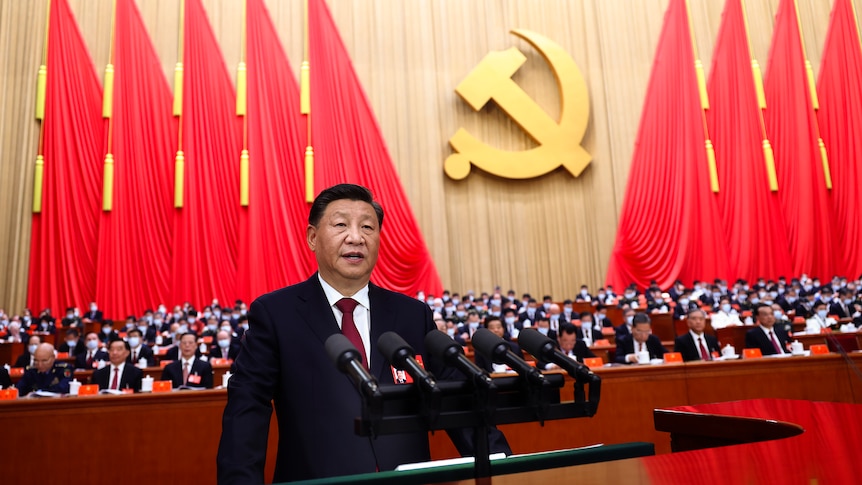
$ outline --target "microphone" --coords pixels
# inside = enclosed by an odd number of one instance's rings
[[[544,376],[536,368],[529,365],[519,356],[512,352],[508,344],[501,338],[485,328],[478,328],[472,338],[472,342],[475,349],[494,363],[505,364],[532,383],[538,385],[544,385],[546,381]]]
[[[396,367],[400,369],[404,369],[422,389],[428,392],[437,392],[438,388],[434,376],[426,371],[415,359],[415,350],[400,336],[396,332],[389,331],[382,334],[379,338],[377,343],[380,351],[387,359],[391,363]]]
[[[348,339],[342,333],[334,333],[325,342],[325,349],[328,355],[339,371],[349,375],[354,381],[358,389],[369,398],[375,398],[381,396],[377,380],[375,379],[361,363],[361,357],[359,352]]]
[[[532,355],[538,359],[552,362],[568,372],[570,376],[578,380],[587,379],[591,379],[594,375],[586,366],[570,358],[557,349],[554,344],[553,340],[543,335],[534,329],[524,329],[519,335],[518,339],[519,345]]]
[[[455,367],[468,376],[471,377],[475,385],[488,389],[493,389],[496,387],[490,377],[485,370],[479,367],[464,355],[463,348],[447,335],[437,330],[432,330],[425,336],[424,343],[426,348],[432,357],[438,358],[448,365]]]

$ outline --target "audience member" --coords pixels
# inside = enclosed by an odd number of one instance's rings
[[[20,322],[12,320],[7,327],[7,333],[5,341],[9,343],[21,343],[29,338],[26,332],[22,332]]]
[[[134,328],[127,333],[127,337],[130,350],[128,358],[128,362],[134,366],[138,364],[141,358],[146,359],[146,367],[152,367],[156,365],[154,353],[150,347],[144,343],[143,334],[140,329]]]
[[[114,323],[112,319],[107,319],[102,322],[100,339],[103,346],[107,346],[112,340],[116,340],[119,336],[114,330]]]
[[[661,359],[667,351],[662,344],[658,337],[651,334],[651,322],[647,314],[639,313],[633,316],[632,334],[624,336],[617,340],[615,362],[623,364],[631,364],[639,362],[637,353],[647,351],[650,359]]]
[[[721,296],[718,311],[712,314],[711,319],[711,324],[714,329],[719,329],[734,326],[743,325],[738,313],[732,306],[730,296]]]
[[[493,333],[504,340],[509,346],[511,351],[520,357],[523,355],[519,345],[510,339],[503,326],[499,316],[489,315],[484,322],[484,326]],[[492,373],[503,373],[511,370],[504,364],[497,364],[485,358],[482,354],[477,352],[475,358],[476,365]]]
[[[75,367],[78,369],[90,369],[97,368],[100,361],[109,361],[109,354],[103,350],[100,349],[100,343],[99,335],[94,332],[88,332],[85,337],[85,345],[86,349],[84,353],[77,355],[75,362]]]
[[[594,323],[592,313],[588,312],[584,312],[579,315],[580,322],[580,326],[576,326],[576,330],[578,339],[584,342],[587,347],[591,347],[596,341],[602,339],[601,328]]]
[[[103,312],[99,311],[96,302],[91,302],[89,306],[89,311],[83,315],[83,320],[85,323],[92,322],[101,323],[103,320]]]
[[[630,308],[626,308],[623,312],[624,322],[620,325],[614,328],[615,332],[615,337],[617,341],[623,337],[631,334],[634,318],[636,313],[634,309]]]
[[[828,316],[827,301],[819,300],[813,304],[811,317],[806,320],[806,333],[811,334],[819,334],[825,329],[830,328],[837,325],[837,321],[834,319]]]
[[[558,337],[556,342],[558,350],[572,359],[581,362],[586,358],[594,358],[595,356],[586,345],[583,341],[577,338],[577,334],[576,327],[571,324],[564,324],[560,326]],[[556,364],[539,360],[536,364],[537,368],[544,370],[560,369]]]
[[[557,341],[558,335],[556,331],[550,329],[550,323],[549,319],[546,315],[542,315],[538,317],[535,323],[535,329],[544,335],[556,342]]]
[[[42,343],[40,335],[34,335],[29,337],[26,351],[18,357],[13,367],[31,367],[35,365],[35,354],[41,343]]]
[[[171,380],[173,388],[185,387],[213,388],[213,373],[211,365],[196,355],[198,348],[195,335],[191,333],[185,333],[180,338],[180,354],[178,359],[165,366],[160,380]]]
[[[58,349],[59,352],[66,352],[72,357],[76,357],[81,353],[87,351],[84,342],[79,339],[79,331],[75,328],[69,328],[65,333],[65,339]]]
[[[34,365],[27,368],[17,385],[20,397],[35,391],[43,391],[63,394],[68,393],[70,380],[74,369],[65,362],[55,362],[55,349],[50,343],[40,343],[34,353]]]
[[[107,365],[101,369],[95,370],[90,379],[90,384],[98,384],[100,390],[106,389],[119,391],[125,389],[131,389],[135,392],[140,392],[142,383],[143,371],[129,362],[130,352],[131,347],[129,343],[118,338],[110,342],[108,346],[110,365]]]
[[[783,329],[775,325],[775,318],[771,307],[764,305],[759,305],[754,310],[755,318],[758,326],[748,331],[745,337],[745,348],[760,348],[762,355],[787,354],[788,336]]]
[[[216,339],[209,352],[211,358],[218,358],[235,360],[240,349],[239,342],[233,339],[230,333],[223,329],[216,334]],[[445,332],[445,327],[443,331]]]
[[[700,309],[689,310],[687,317],[688,332],[675,338],[674,347],[674,352],[679,352],[685,362],[700,360],[708,361],[713,359],[713,353],[720,353],[720,348],[718,340],[713,336],[704,333],[706,326],[706,316],[704,311]]]

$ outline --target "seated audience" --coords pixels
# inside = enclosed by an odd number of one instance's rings
[[[617,340],[615,362],[622,364],[632,364],[638,362],[637,353],[647,351],[650,359],[661,359],[667,351],[663,346],[659,338],[651,334],[651,322],[647,314],[641,313],[634,315],[632,329],[630,335],[626,335]]]
[[[583,363],[585,358],[594,358],[595,354],[589,349],[583,341],[577,338],[577,331],[575,326],[571,324],[563,324],[560,328],[557,340],[557,349],[572,359]],[[539,360],[535,366],[541,370],[545,370],[560,369],[556,364]]]
[[[108,361],[110,356],[106,351],[100,349],[101,342],[98,335],[94,332],[88,332],[85,337],[85,345],[86,349],[84,353],[77,355],[75,362],[75,367],[78,369],[93,369],[98,367],[100,361]]]
[[[576,326],[576,330],[578,339],[584,342],[587,347],[591,347],[596,341],[602,339],[601,328],[594,323],[592,313],[588,312],[585,312],[579,315],[580,322],[580,326]]]
[[[27,368],[17,385],[21,397],[35,391],[43,391],[64,394],[69,392],[69,385],[73,372],[72,366],[64,362],[55,362],[55,349],[50,343],[40,343],[34,353],[34,365]]]
[[[827,303],[822,300],[818,300],[813,305],[812,316],[806,320],[806,333],[811,334],[820,334],[824,329],[829,328],[837,324],[837,321],[828,315]]]
[[[130,349],[130,353],[128,357],[128,362],[134,366],[138,365],[140,359],[145,358],[147,367],[152,367],[156,365],[154,353],[150,347],[144,343],[143,333],[138,328],[134,328],[127,333],[128,342]]]
[[[98,384],[100,390],[116,390],[131,389],[135,392],[140,392],[143,374],[142,370],[129,363],[130,349],[129,343],[120,339],[116,339],[109,343],[108,349],[110,364],[94,372],[90,379],[90,384]]]
[[[35,365],[35,354],[41,343],[41,337],[37,335],[29,336],[27,350],[18,357],[13,367],[30,367]]]
[[[676,337],[674,344],[674,352],[679,352],[682,356],[684,362],[700,360],[708,361],[713,359],[713,353],[720,353],[720,346],[718,340],[713,336],[704,333],[706,326],[706,316],[704,311],[700,309],[689,310],[687,317],[687,323],[689,331],[682,335]]]
[[[788,336],[784,330],[778,326],[775,326],[775,318],[771,307],[764,305],[758,305],[754,310],[756,322],[758,326],[748,331],[745,337],[745,348],[760,348],[762,355],[786,354],[789,353],[787,349],[789,341]]]
[[[213,371],[211,365],[197,356],[198,347],[196,343],[196,336],[191,333],[185,333],[180,338],[180,354],[178,359],[165,366],[160,380],[171,380],[173,388],[185,387],[213,388]]]
[[[719,329],[734,326],[742,325],[738,312],[732,308],[730,296],[721,296],[718,311],[712,314],[711,319],[711,324],[714,329]]]
[[[214,343],[210,348],[210,357],[235,360],[240,349],[240,343],[231,337],[230,333],[225,330],[220,330],[216,336]],[[446,322],[441,319],[441,322]]]
[[[65,333],[65,341],[59,346],[58,352],[66,352],[72,357],[76,357],[81,353],[87,351],[84,342],[79,339],[79,331],[75,328],[69,328]]]
[[[485,318],[484,326],[493,333],[503,339],[508,345],[511,351],[520,357],[523,355],[521,350],[518,344],[510,339],[506,333],[499,316],[490,315]],[[480,353],[476,351],[475,358],[476,365],[484,369],[490,373],[504,373],[510,369],[504,364],[498,364],[491,361]]]
[[[623,312],[624,318],[624,322],[620,325],[615,328],[615,336],[617,340],[618,340],[627,335],[631,335],[634,317],[636,313],[634,309],[630,308],[626,308]]]

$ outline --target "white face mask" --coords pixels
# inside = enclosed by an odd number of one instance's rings
[[[130,337],[128,340],[130,347],[135,348],[140,344],[140,339],[137,337]]]
[[[516,320],[515,317],[506,317],[505,319],[505,323],[508,325],[510,325],[514,324]]]
[[[827,316],[827,310],[819,310],[817,313],[818,317],[822,318],[820,319],[825,319]]]
[[[245,330],[248,330],[249,328],[249,327],[248,323],[244,323],[239,326]]]
[[[222,348],[226,348],[230,346],[230,340],[228,339],[220,339],[222,340],[218,340],[218,346]]]
[[[451,337],[455,335],[455,329],[454,327],[452,328],[447,328],[447,334]]]
[[[729,313],[731,310],[731,305],[726,303],[721,305],[721,310],[726,313]]]
[[[28,348],[28,350],[31,355],[35,353],[38,347],[38,345],[29,345]]]
[[[549,328],[544,327],[540,327],[536,329],[543,335],[547,336],[549,331]]]
[[[94,350],[98,348],[98,341],[96,340],[90,340],[86,342],[86,347],[90,350]]]

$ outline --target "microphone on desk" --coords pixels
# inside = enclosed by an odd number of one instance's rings
[[[541,385],[545,385],[545,378],[540,371],[526,363],[521,357],[512,352],[508,344],[501,338],[486,328],[479,328],[474,334],[472,338],[472,343],[475,349],[485,357],[495,363],[507,365],[529,381],[534,384]]]
[[[330,336],[325,342],[325,349],[328,355],[339,371],[349,375],[354,381],[361,393],[365,394],[369,398],[376,397],[379,393],[379,386],[377,381],[362,364],[361,355],[354,345],[343,334],[335,333]]]
[[[491,389],[495,387],[494,383],[486,371],[478,366],[464,355],[462,346],[458,344],[446,334],[437,330],[432,330],[425,336],[424,343],[426,348],[432,357],[440,359],[447,365],[453,366],[472,379],[476,386],[480,386],[487,389]]]
[[[519,334],[518,339],[519,345],[536,358],[540,360],[552,362],[568,372],[571,377],[580,380],[582,379],[591,380],[594,375],[587,367],[573,359],[556,349],[553,340],[543,335],[533,328],[525,329]]]
[[[399,369],[405,370],[422,389],[427,392],[437,392],[438,388],[434,376],[426,371],[415,359],[415,350],[400,336],[396,332],[389,331],[382,334],[379,338],[377,344],[380,351],[392,365]]]

